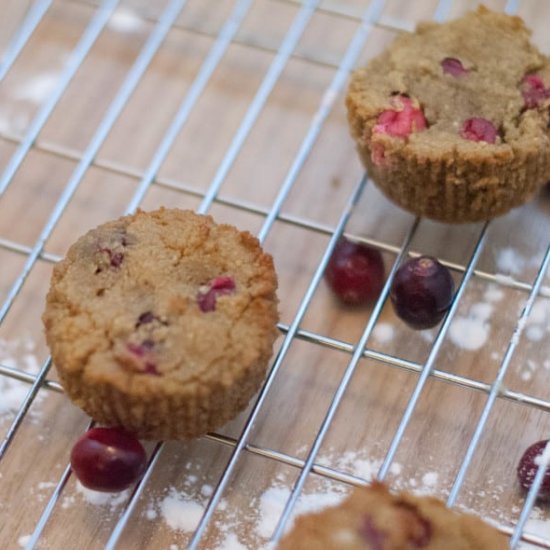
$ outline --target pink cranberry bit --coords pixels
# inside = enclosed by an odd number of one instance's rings
[[[531,74],[524,77],[521,84],[520,89],[525,102],[525,107],[528,109],[538,108],[546,99],[550,97],[550,88],[546,88],[544,82],[540,76],[533,74]]]
[[[210,312],[215,311],[217,298],[219,296],[232,294],[236,288],[235,282],[233,278],[228,276],[220,276],[213,279],[205,290],[198,293],[197,300],[199,307],[202,312]]]
[[[408,97],[403,95],[395,96],[396,106],[402,108],[383,111],[378,117],[376,125],[373,130],[373,133],[378,133],[387,134],[394,137],[404,138],[416,131],[421,131],[427,127],[427,122],[421,109],[413,106],[412,100]]]
[[[140,345],[129,341],[126,346],[131,355],[135,357],[135,361],[131,362],[137,367],[138,371],[151,375],[160,376],[160,374],[154,361],[151,352],[155,345],[154,341],[150,339],[146,339]]]
[[[387,534],[378,528],[370,515],[366,515],[359,529],[359,535],[367,542],[369,550],[384,550]]]
[[[462,63],[459,59],[455,58],[448,57],[441,60],[441,65],[443,72],[457,78],[463,76],[469,72],[467,69],[465,69]]]
[[[377,122],[373,129],[373,136],[379,134],[384,134],[400,138],[406,138],[412,133],[423,130],[427,127],[427,122],[421,109],[413,106],[412,100],[408,97],[404,95],[398,95],[391,99],[396,108],[383,111],[378,117]],[[376,166],[383,166],[386,161],[386,157],[384,147],[381,143],[372,143],[371,154],[371,159]]]
[[[497,130],[492,122],[484,118],[479,117],[475,117],[466,120],[463,124],[460,134],[462,138],[472,141],[479,142],[483,141],[492,144],[496,143],[497,134]]]

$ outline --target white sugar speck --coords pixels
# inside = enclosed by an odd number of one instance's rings
[[[213,491],[213,487],[210,485],[203,485],[200,492],[203,496],[208,498],[209,497],[212,495]]]
[[[32,374],[38,373],[40,367],[37,358],[27,351],[28,341],[15,340],[9,341],[0,339],[0,363],[5,366],[23,371]],[[0,401],[0,422],[7,417],[17,412],[25,399],[30,388],[29,384],[7,377],[0,377],[0,395],[3,397]],[[29,413],[32,419],[39,413],[39,406],[45,397],[45,393],[40,392],[35,399]]]
[[[27,101],[36,104],[41,104],[49,97],[54,90],[59,80],[59,73],[55,72],[38,74],[29,79],[15,88],[13,95],[16,100]]]
[[[496,260],[497,268],[502,272],[514,275],[521,273],[525,269],[527,262],[525,257],[524,257],[511,247],[506,247],[498,250]]]
[[[112,15],[108,23],[109,28],[117,32],[126,33],[135,32],[141,30],[144,26],[144,21],[136,12],[124,7],[120,7]]]
[[[466,350],[473,351],[480,349],[487,341],[490,331],[486,320],[460,316],[453,320],[449,329],[449,335],[450,339],[456,346]]]
[[[30,540],[31,539],[31,535],[23,535],[18,538],[18,543],[20,547],[24,548]]]
[[[187,498],[173,489],[171,489],[169,494],[161,501],[160,508],[162,516],[164,520],[170,528],[185,532],[192,532],[198,524],[204,511],[204,507],[198,503]]]
[[[389,323],[383,322],[379,322],[375,327],[373,331],[373,335],[375,339],[379,342],[383,344],[390,342],[394,337],[395,331],[393,326]]]
[[[263,538],[267,538],[271,537],[279,518],[290,495],[290,490],[285,487],[271,487],[264,492],[260,499],[260,517],[256,527],[257,535]],[[296,515],[316,512],[330,506],[334,506],[340,503],[345,497],[345,493],[328,488],[326,492],[318,493],[302,494],[296,506]]]
[[[118,493],[110,493],[94,491],[84,487],[78,480],[76,483],[76,492],[81,495],[85,501],[89,504],[97,506],[109,506],[112,510],[125,502],[129,495],[129,489]]]
[[[422,476],[422,482],[425,486],[429,487],[433,487],[437,484],[439,476],[440,475],[436,472],[432,471],[433,472],[428,472]]]
[[[489,284],[484,294],[484,299],[490,302],[497,302],[503,299],[504,295],[504,291],[495,284]]]
[[[247,550],[246,546],[240,542],[236,534],[232,532],[229,532],[217,547],[217,550]]]

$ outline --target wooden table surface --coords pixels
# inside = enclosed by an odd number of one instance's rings
[[[550,196],[542,197],[490,224],[474,276],[467,285],[456,315],[487,332],[485,344],[469,351],[447,336],[434,364],[439,374],[428,379],[387,480],[395,488],[420,488],[445,499],[448,494],[487,399],[486,385],[493,383],[528,292],[521,286],[490,282],[496,272],[531,286],[550,238]],[[25,354],[32,353],[41,365],[48,357],[40,320],[52,264],[83,231],[123,213],[179,105],[187,93],[235,2],[224,0],[189,0],[46,240],[44,249],[0,326],[0,365],[9,366],[9,353],[23,370]],[[220,548],[229,531],[246,547],[265,548],[267,540],[257,528],[258,506],[269,487],[291,487],[300,469],[288,464],[305,459],[371,312],[370,308],[349,309],[338,306],[322,281],[299,328],[344,343],[339,350],[303,333],[293,341],[248,440],[256,452],[244,451],[203,540],[202,548]],[[165,1],[127,0],[119,8],[80,67],[0,201],[0,300],[4,302],[126,75],[165,6]],[[228,175],[210,212],[220,220],[258,233],[294,160],[354,33],[368,0],[326,0],[314,14]],[[256,0],[177,138],[141,205],[146,210],[162,205],[196,209],[208,189],[246,111],[300,7],[298,1]],[[274,256],[279,276],[281,324],[291,324],[336,224],[362,173],[346,124],[341,92],[264,243]],[[497,399],[456,503],[504,525],[513,526],[524,500],[514,480],[517,461],[528,444],[548,436],[550,428],[549,298],[539,297],[536,303],[545,336],[538,341],[522,337],[503,384],[508,394]],[[403,326],[386,304],[379,320],[393,337],[383,338],[382,329],[367,341],[367,349],[404,360],[404,369],[372,357],[361,358],[315,463],[349,474],[364,477],[366,465],[380,464],[419,377],[413,366],[426,362],[436,331],[414,332]],[[18,548],[33,529],[66,465],[72,444],[89,422],[61,393],[43,387],[0,463],[0,549]],[[0,171],[4,169],[69,60],[71,52],[97,9],[94,2],[55,0],[0,86]],[[214,438],[167,445],[120,541],[119,548],[184,548],[191,533],[172,529],[152,507],[172,488],[203,507],[228,462],[232,447]],[[46,527],[39,548],[103,548],[125,505],[93,506],[78,492],[71,477]],[[374,241],[382,249],[388,272],[414,219],[388,202],[368,184],[345,229],[350,235]],[[409,249],[430,254],[463,267],[468,264],[482,225],[449,226],[421,221]],[[436,0],[386,0],[380,23],[370,31],[358,64],[379,53],[398,31],[435,15]],[[550,6],[546,0],[523,0],[518,6],[542,51],[550,52]],[[8,46],[31,3],[18,0],[3,0],[0,22],[0,52]],[[304,494],[346,489],[348,485],[311,473]],[[220,439],[238,438],[249,411],[219,431]],[[478,2],[457,0],[450,2],[450,16],[457,16]],[[0,415],[0,440],[6,435],[15,414]],[[503,271],[503,261],[513,250],[515,261],[509,273]],[[506,1],[488,0],[486,5],[502,11]],[[519,393],[535,398],[526,404],[513,397]],[[546,509],[537,510],[537,519],[548,517]],[[452,270],[458,284],[463,271]],[[453,376],[467,384],[448,383]]]

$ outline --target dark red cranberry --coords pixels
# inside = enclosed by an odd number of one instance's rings
[[[492,144],[496,142],[497,135],[498,133],[496,128],[491,121],[480,117],[475,117],[466,120],[463,125],[460,135],[465,139],[477,142],[483,141]]]
[[[359,534],[368,545],[369,550],[384,550],[387,537],[387,533],[378,528],[374,522],[373,518],[369,515],[366,515],[359,529]]]
[[[151,311],[147,311],[139,316],[138,321],[136,324],[136,328],[144,324],[147,324],[152,322],[156,319],[154,315]]]
[[[460,77],[468,73],[468,70],[464,68],[463,64],[459,59],[447,57],[441,61],[441,66],[444,73],[449,74],[454,77]]]
[[[454,285],[453,280],[448,269],[439,263],[435,258],[424,256],[409,261],[402,265],[397,272],[391,288],[390,297],[397,315],[412,328],[420,330],[433,327],[439,323],[451,305],[454,291]]]
[[[201,311],[206,312],[215,311],[217,298],[219,296],[231,294],[235,291],[236,286],[232,277],[224,276],[217,277],[209,284],[209,288],[204,292],[200,292],[197,297],[197,301]]]
[[[379,251],[364,244],[353,242],[343,237],[337,243],[325,271],[325,277],[331,289],[342,302],[352,305],[359,305],[367,303],[373,300],[379,295],[384,283],[385,273],[383,258]]]
[[[119,268],[120,266],[123,262],[124,258],[124,254],[119,252],[113,252],[111,249],[107,248],[101,248],[100,251],[108,255],[109,257],[110,264],[112,267]]]
[[[71,466],[80,482],[86,487],[95,491],[112,492],[122,491],[138,481],[144,472],[146,464],[146,453],[140,442],[131,434],[119,428],[93,428],[84,434],[73,447],[71,454]]]
[[[520,89],[525,102],[525,107],[529,109],[536,108],[543,103],[546,99],[550,97],[550,89],[546,88],[544,82],[540,76],[533,74],[529,75],[526,75],[522,81]]]
[[[530,488],[536,475],[538,467],[538,458],[543,452],[548,441],[542,440],[530,446],[524,453],[519,462],[517,469],[517,474],[520,485],[526,490]],[[538,495],[538,499],[542,501],[550,501],[550,469],[546,470]]]

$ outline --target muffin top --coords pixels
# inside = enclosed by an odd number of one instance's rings
[[[487,525],[475,516],[457,513],[445,507],[441,501],[431,497],[418,497],[405,493],[393,495],[379,482],[369,487],[357,489],[340,505],[317,513],[298,517],[294,528],[281,542],[278,550],[298,550],[304,548],[315,550],[334,548],[345,550],[409,550],[418,549],[503,550],[508,547],[506,538],[495,529]]]
[[[550,63],[529,41],[530,32],[519,18],[493,12],[481,6],[477,11],[445,24],[421,23],[415,33],[402,33],[384,53],[372,60],[367,67],[356,72],[353,76],[348,97],[348,106],[361,120],[360,128],[355,128],[365,139],[382,140],[388,147],[388,138],[407,138],[407,144],[428,156],[439,155],[453,149],[467,153],[489,149],[488,154],[511,152],[517,147],[532,147],[542,140],[548,141],[548,106],[550,102]]]
[[[141,212],[107,223],[87,233],[70,248],[65,259],[55,266],[43,320],[53,359],[60,372],[81,375],[84,383],[103,382],[134,395],[150,391],[177,392],[212,380],[229,384],[236,374],[271,354],[277,318],[276,277],[271,256],[263,252],[256,238],[229,225],[216,225],[211,217],[174,209],[161,209],[150,213]]]

